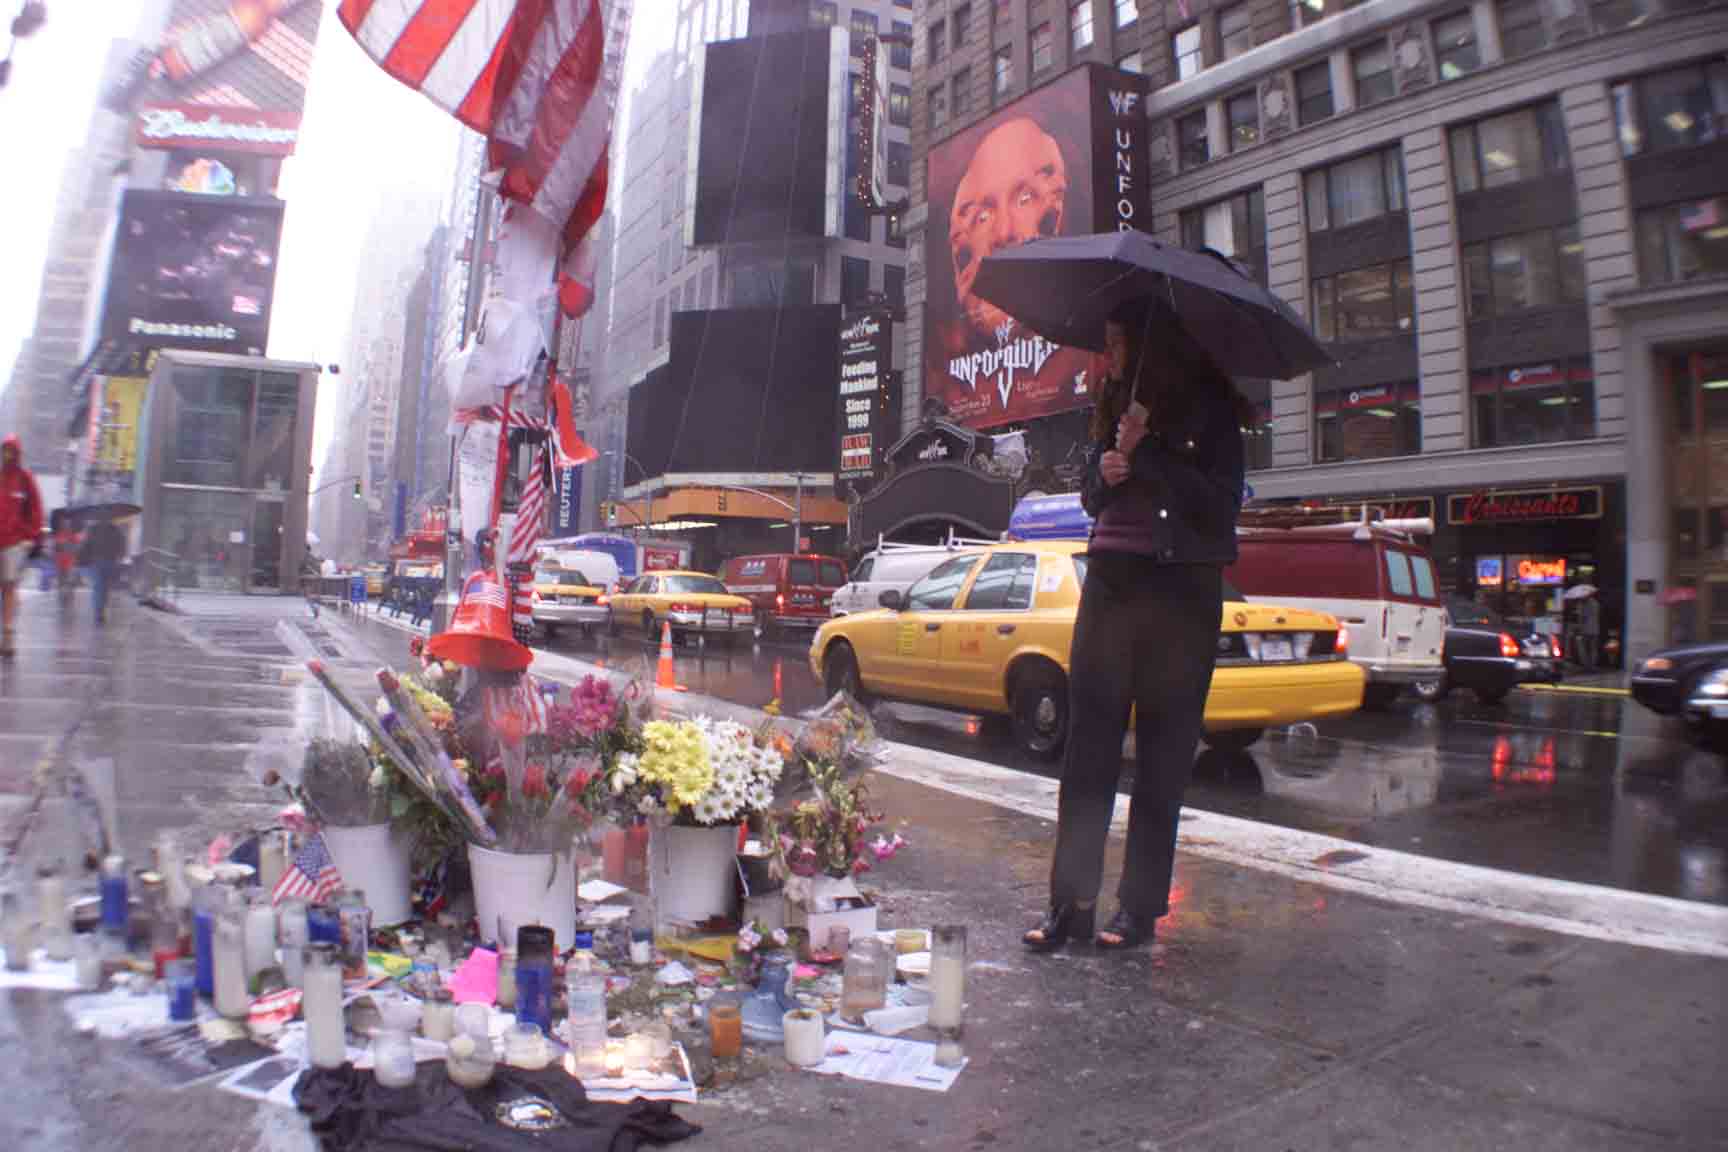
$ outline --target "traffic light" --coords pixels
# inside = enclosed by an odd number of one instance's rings
[[[360,480],[356,479],[353,484],[352,494],[352,498],[357,501],[363,499],[362,484]]]

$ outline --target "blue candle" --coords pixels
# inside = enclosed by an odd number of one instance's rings
[[[196,1018],[196,975],[191,965],[181,960],[170,963],[167,973],[170,1019],[177,1022],[190,1021]]]
[[[340,947],[342,943],[342,924],[340,916],[336,909],[328,905],[318,904],[310,907],[307,912],[308,926],[308,938],[311,943],[330,943]]]
[[[214,994],[213,933],[214,923],[214,910],[203,902],[199,902],[193,911],[193,925],[195,972],[195,985],[197,993],[207,998],[212,998]]]
[[[544,1033],[550,1033],[553,970],[549,960],[524,958],[519,960],[516,969],[516,990],[515,1013],[519,1023],[535,1025]]]
[[[104,860],[99,883],[102,930],[106,933],[124,937],[127,932],[129,913],[128,883],[124,859],[117,855],[111,855]]]

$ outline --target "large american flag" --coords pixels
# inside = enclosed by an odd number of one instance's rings
[[[567,257],[561,298],[566,312],[577,316],[591,304],[591,260],[582,245],[604,210],[609,169],[609,147],[615,88],[600,0],[341,0],[337,16],[361,46],[384,70],[488,138],[489,165],[502,171],[501,194],[561,224]]]
[[[342,887],[341,877],[320,835],[316,833],[307,838],[289,866],[284,872],[272,894],[272,904],[278,904],[287,899],[300,899],[315,903],[326,901],[336,894]]]

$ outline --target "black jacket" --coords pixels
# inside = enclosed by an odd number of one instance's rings
[[[1114,447],[1113,440],[1095,442],[1088,450],[1082,484],[1082,504],[1094,520],[1089,551],[1147,556],[1161,563],[1227,565],[1237,559],[1236,524],[1243,499],[1245,478],[1244,449],[1235,405],[1230,396],[1214,390],[1193,406],[1183,419],[1172,426],[1150,430],[1130,458],[1130,476],[1114,488],[1105,482],[1099,469],[1103,454]]]

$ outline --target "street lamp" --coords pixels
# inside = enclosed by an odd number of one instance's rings
[[[648,483],[649,478],[646,468],[632,455],[624,451],[608,450],[601,453],[603,457],[618,459],[625,465],[635,465],[644,484]],[[646,518],[646,524],[639,523],[638,527],[651,527],[653,520],[652,511],[653,493],[651,488],[647,493]],[[626,470],[626,487],[627,485],[627,468]]]
[[[353,485],[352,498],[357,501],[363,499],[362,482],[360,477],[356,474],[350,474],[322,484],[308,492],[308,498],[320,492],[345,482],[352,481]]]

